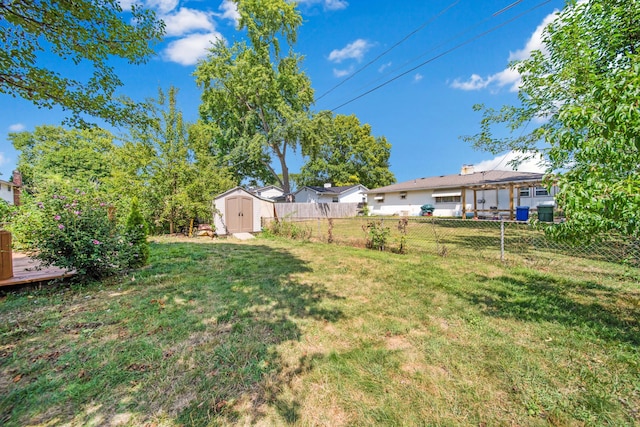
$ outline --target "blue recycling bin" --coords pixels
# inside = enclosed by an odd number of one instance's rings
[[[527,221],[529,218],[529,206],[519,206],[517,207],[516,208],[516,220],[519,221]]]

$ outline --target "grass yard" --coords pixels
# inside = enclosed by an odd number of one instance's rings
[[[599,262],[540,265],[535,269],[511,267],[478,259],[417,253],[401,255],[320,243],[293,242],[277,239],[257,239],[250,242],[158,239],[152,245],[151,266],[127,276],[99,284],[5,294],[0,298],[0,424],[7,426],[91,426],[114,425],[156,426],[297,425],[411,425],[630,426],[640,424],[640,271]]]

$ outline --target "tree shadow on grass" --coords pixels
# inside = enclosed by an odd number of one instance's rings
[[[253,423],[265,416],[265,407],[272,407],[287,423],[298,419],[299,401],[282,399],[277,395],[287,386],[291,373],[310,365],[300,358],[300,368],[291,367],[278,347],[285,342],[299,340],[302,334],[299,323],[310,321],[334,322],[344,317],[333,301],[340,299],[312,276],[309,265],[286,250],[257,244],[218,243],[209,244],[187,243],[157,243],[153,245],[151,265],[113,283],[79,291],[70,290],[64,299],[42,295],[37,310],[9,314],[20,317],[16,327],[30,331],[28,335],[7,329],[0,344],[7,357],[0,362],[0,385],[4,395],[0,400],[1,421],[6,425],[43,424],[141,424],[169,419],[172,423],[190,425]]]
[[[457,292],[460,297],[480,307],[487,314],[492,316],[510,318],[531,322],[552,322],[571,327],[587,328],[592,334],[603,340],[625,342],[636,346],[640,344],[640,290],[616,289],[590,281],[586,281],[556,278],[535,272],[528,271],[493,278],[477,275],[474,280],[478,285],[464,292]]]

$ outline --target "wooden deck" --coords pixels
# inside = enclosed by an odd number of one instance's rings
[[[55,267],[49,267],[38,269],[40,263],[24,254],[14,252],[12,257],[13,267],[13,277],[8,279],[0,280],[0,287],[27,284],[51,281],[51,280],[65,278],[73,276],[73,272],[68,273],[63,269]]]

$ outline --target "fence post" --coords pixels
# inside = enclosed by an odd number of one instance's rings
[[[500,259],[501,257],[501,262],[504,262],[505,258],[505,234],[504,229],[505,231],[504,223],[504,219],[501,219],[500,236],[501,248]]]

